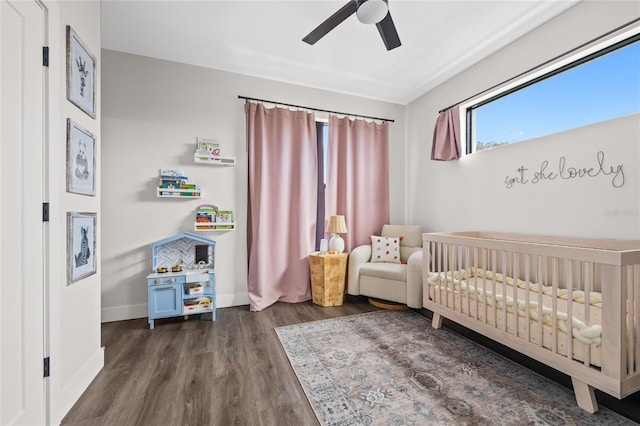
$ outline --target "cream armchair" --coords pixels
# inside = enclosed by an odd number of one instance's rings
[[[402,263],[371,262],[372,252],[372,245],[358,246],[352,250],[349,256],[348,277],[348,294],[355,295],[362,295],[404,304],[412,308],[422,308],[423,300],[422,272],[423,268],[422,232],[421,226],[384,225],[380,237],[402,237],[400,244],[400,259]]]

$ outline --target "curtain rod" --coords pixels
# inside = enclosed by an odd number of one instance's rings
[[[557,56],[545,62],[519,74],[504,81],[479,92],[460,101],[440,110],[439,114],[474,98],[510,82],[547,65],[559,59],[585,47],[616,32],[621,30],[624,28],[632,25],[640,20],[640,18],[636,18],[631,21],[595,38]]]
[[[280,102],[267,100],[244,96],[238,95],[239,99],[251,100],[279,105],[299,108],[316,111],[342,115],[356,117],[361,118],[365,118],[393,123],[395,121],[392,119],[382,118],[349,113],[328,110],[310,107],[291,104]]]

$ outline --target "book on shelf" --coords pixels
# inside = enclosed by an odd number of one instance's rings
[[[196,152],[200,159],[206,160],[212,157],[219,157],[221,154],[221,144],[214,139],[208,138],[196,137]]]
[[[229,210],[225,210],[223,211],[221,210],[216,213],[215,218],[215,223],[216,229],[234,229],[233,216],[233,212]]]
[[[188,177],[186,176],[180,171],[176,169],[160,169],[159,174],[160,172],[160,178],[161,180],[165,179],[167,180],[182,181],[187,181]]]
[[[212,204],[204,204],[196,207],[196,211],[195,230],[210,230],[215,229],[215,217],[218,210],[218,207]]]
[[[186,181],[177,181],[164,179],[160,179],[159,188],[164,189],[178,189],[195,190],[199,190],[198,184]]]

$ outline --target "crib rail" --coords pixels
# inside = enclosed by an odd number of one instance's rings
[[[520,236],[491,233],[437,233],[423,235],[424,261],[424,307],[434,312],[434,327],[443,316],[482,333],[560,370],[578,379],[618,397],[623,397],[640,389],[640,243],[627,241],[564,239],[549,237]]]

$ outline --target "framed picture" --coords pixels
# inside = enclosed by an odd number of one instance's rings
[[[67,67],[67,99],[93,118],[96,118],[96,104],[95,100],[96,86],[95,80],[96,72],[96,58],[84,45],[71,26],[66,26],[66,45]]]
[[[97,213],[87,213],[67,212],[67,286],[86,277],[96,273],[96,225]]]
[[[67,192],[80,194],[84,195],[95,196],[95,152],[96,140],[94,135],[77,124],[70,119],[67,119],[67,167],[66,176]]]

